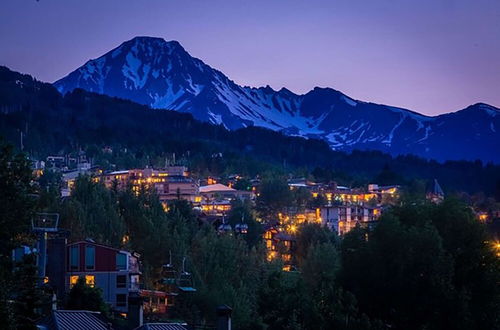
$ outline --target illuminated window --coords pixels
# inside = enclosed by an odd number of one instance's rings
[[[49,277],[45,276],[47,277],[44,277],[43,282],[45,284],[49,283]]]
[[[269,252],[268,252],[267,256],[267,260],[270,261],[272,261],[276,256],[277,255],[275,251],[271,251]]]
[[[85,281],[86,285],[91,286],[89,287],[94,287],[95,285],[95,276],[93,275],[85,275]]]
[[[79,277],[78,275],[72,275],[74,276],[70,276],[70,288],[71,288],[75,285],[77,284]]]

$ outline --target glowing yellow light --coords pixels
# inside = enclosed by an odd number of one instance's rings
[[[89,287],[94,287],[95,285],[95,276],[93,275],[85,275],[85,281],[86,285],[91,286]]]
[[[277,253],[274,251],[269,251],[267,255],[267,260],[270,261],[271,261],[276,257]]]
[[[270,239],[266,239],[266,248],[270,250],[272,249],[272,241]]]
[[[70,276],[70,288],[77,284],[79,277],[78,275],[72,275],[74,276]]]

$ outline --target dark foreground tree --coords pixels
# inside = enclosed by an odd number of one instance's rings
[[[372,319],[380,319],[387,325],[394,329],[498,329],[499,325],[498,311],[499,295],[498,283],[500,276],[498,261],[487,243],[487,237],[481,224],[474,220],[469,210],[456,201],[446,201],[439,205],[412,202],[394,209],[385,215],[375,230],[369,233],[359,228],[352,231],[344,238],[342,246],[342,258],[343,264],[341,274],[343,287],[355,295],[359,303],[360,310]]]
[[[109,306],[104,302],[101,289],[99,288],[92,287],[86,284],[84,278],[80,278],[75,285],[71,288],[66,305],[66,308],[72,310],[83,310],[96,311],[100,312],[104,315],[109,315]]]

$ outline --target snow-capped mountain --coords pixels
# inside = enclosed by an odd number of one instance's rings
[[[127,99],[153,107],[191,113],[195,118],[224,126],[231,130],[253,125],[280,131],[286,134],[326,140],[335,149],[343,150],[362,149],[375,149],[397,154],[415,154],[440,160],[453,159],[481,159],[487,161],[500,161],[500,109],[484,104],[476,104],[458,112],[432,117],[425,116],[406,109],[358,101],[330,88],[316,88],[303,95],[298,95],[284,88],[276,91],[269,87],[257,88],[239,86],[222,73],[187,53],[177,41],[168,42],[160,38],[136,37],[96,59],[91,60],[54,84],[60,92],[65,93],[77,88]]]

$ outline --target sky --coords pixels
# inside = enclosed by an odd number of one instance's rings
[[[355,99],[407,108],[430,116],[461,109],[471,104],[482,102],[500,107],[500,0],[255,0],[251,1],[225,0],[0,0],[0,64],[21,72],[30,74],[43,81],[52,82],[64,76],[89,60],[100,56],[135,36],[152,36],[179,41],[190,54],[222,72],[239,84],[257,87],[268,85],[277,90],[284,87],[302,95],[316,86],[334,88]]]

